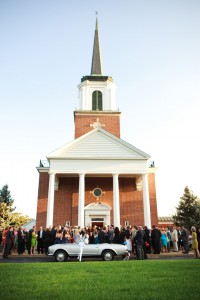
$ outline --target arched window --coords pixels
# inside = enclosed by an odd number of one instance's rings
[[[102,93],[99,91],[94,91],[92,95],[92,110],[102,110]]]

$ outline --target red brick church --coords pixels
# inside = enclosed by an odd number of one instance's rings
[[[48,165],[41,163],[37,169],[39,173],[39,181],[37,211],[36,221],[38,226],[48,227],[52,225],[62,225],[67,224],[71,226],[77,225],[81,226],[106,225],[114,224],[114,226],[136,225],[141,224],[149,227],[153,224],[158,224],[155,178],[155,170],[154,165],[149,166],[150,156],[127,142],[120,138],[120,111],[116,108],[115,87],[112,77],[103,75],[100,51],[98,25],[96,20],[91,74],[83,77],[79,86],[79,108],[74,111],[75,136],[72,142],[50,153],[47,157]]]

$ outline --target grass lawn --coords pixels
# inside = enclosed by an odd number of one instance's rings
[[[106,262],[100,261],[94,262],[38,263],[0,263],[0,299],[4,300],[31,299],[71,299],[76,300],[95,299],[93,300],[103,299],[119,300],[126,299],[145,299],[160,300],[165,299],[169,300],[200,299],[200,260],[194,260],[169,260],[165,261],[161,260],[133,261],[120,261]]]

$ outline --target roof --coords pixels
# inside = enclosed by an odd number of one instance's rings
[[[25,228],[27,229],[25,230],[29,230],[33,228],[33,226],[37,225],[36,224],[36,220],[35,219],[31,219],[31,220],[22,226]]]
[[[158,221],[161,222],[173,222],[173,218],[170,216],[160,216],[162,217],[158,217]]]
[[[106,159],[120,159],[143,160],[147,160],[151,157],[148,154],[128,143],[119,138],[105,130],[100,127],[98,127],[76,139],[70,143],[63,146],[52,152],[47,155],[47,159],[99,159],[97,160]]]

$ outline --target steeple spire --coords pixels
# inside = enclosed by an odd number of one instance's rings
[[[96,18],[95,34],[94,37],[93,55],[92,60],[91,73],[92,77],[94,75],[102,75],[101,54],[100,56],[100,52],[99,38],[98,27],[98,19]]]

